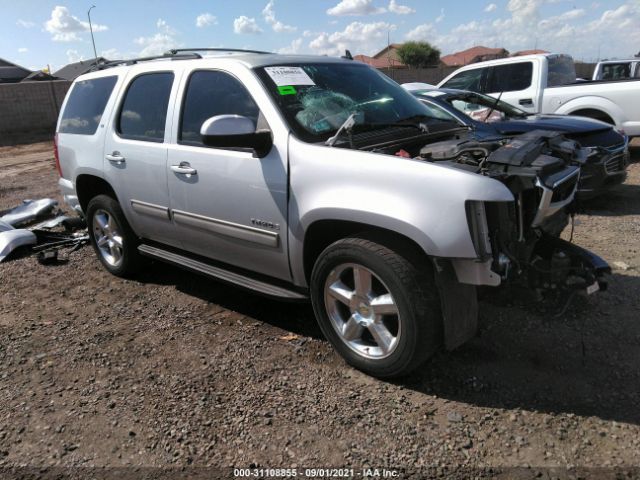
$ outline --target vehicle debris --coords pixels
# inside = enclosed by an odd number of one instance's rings
[[[30,245],[35,245],[37,242],[37,237],[33,232],[23,229],[16,229],[7,222],[0,220],[0,263],[11,253],[20,247]]]
[[[3,213],[3,215],[0,219],[1,220],[15,227],[21,225],[50,216],[58,205],[58,201],[48,198],[36,200],[27,199],[23,201],[23,204]]]

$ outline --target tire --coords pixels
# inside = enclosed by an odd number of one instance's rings
[[[90,200],[87,209],[87,225],[91,242],[98,258],[107,271],[119,277],[130,277],[139,271],[141,259],[137,249],[139,240],[130,227],[117,200],[107,195],[98,195]]]
[[[435,283],[431,264],[423,256],[411,255],[412,246],[386,241],[377,237],[360,235],[337,241],[325,249],[316,261],[310,280],[311,297],[315,315],[322,331],[332,345],[350,365],[374,377],[389,378],[407,375],[431,357],[442,345],[442,319],[438,290]]]

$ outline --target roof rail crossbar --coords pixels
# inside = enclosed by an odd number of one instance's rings
[[[166,54],[176,55],[176,54],[184,52],[212,51],[215,52],[234,52],[243,53],[266,54],[270,54],[271,52],[262,51],[254,50],[241,49],[229,48],[184,48],[180,49],[172,49],[166,52]]]
[[[161,59],[177,60],[196,59],[202,58],[202,56],[194,52],[193,53],[179,54],[175,54],[167,53],[160,55],[151,56],[128,59],[116,60],[96,64],[90,71],[103,70],[103,69],[115,67],[121,65],[133,65],[140,62],[151,61]]]

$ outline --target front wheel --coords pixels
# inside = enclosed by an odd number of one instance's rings
[[[91,242],[101,263],[112,274],[123,277],[129,277],[138,271],[140,263],[140,256],[137,250],[139,242],[127,221],[117,200],[107,195],[98,195],[89,202],[87,209],[87,223]]]
[[[329,246],[319,257],[314,267],[311,279],[311,295],[315,315],[325,336],[349,364],[373,376],[383,378],[398,377],[409,373],[420,365],[440,347],[442,340],[442,318],[440,312],[440,303],[430,264],[422,255],[409,259],[405,248],[375,239],[354,237],[340,240]]]

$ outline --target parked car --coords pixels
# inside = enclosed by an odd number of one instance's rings
[[[629,161],[628,138],[609,124],[589,118],[563,115],[531,115],[499,99],[474,92],[450,89],[420,88],[419,83],[404,87],[430,108],[443,111],[462,124],[473,128],[476,138],[499,135],[512,136],[536,130],[546,130],[563,132],[566,137],[577,141],[589,150],[588,160],[583,164],[577,194],[580,199],[588,199],[607,191],[610,187],[623,183],[627,176],[627,166]]]
[[[635,79],[640,78],[640,58],[633,58],[635,59],[623,60],[609,60],[598,62],[593,72],[592,80],[616,80]]]
[[[387,377],[402,375],[417,367],[443,345],[453,349],[475,335],[477,320],[476,286],[523,285],[539,293],[579,290],[589,294],[605,287],[606,262],[586,250],[545,233],[549,226],[566,220],[565,207],[573,201],[580,171],[571,161],[587,154],[578,144],[557,134],[533,132],[509,141],[480,142],[469,152],[466,127],[431,116],[425,106],[385,75],[357,61],[316,56],[293,56],[209,49],[204,51],[173,51],[158,58],[112,62],[75,80],[63,104],[56,132],[56,158],[64,200],[86,215],[92,244],[103,267],[114,275],[129,276],[143,268],[142,256],[160,260],[258,292],[287,300],[310,300],[323,333],[348,363],[374,376]]]
[[[549,54],[538,54],[489,61],[472,64],[458,69],[438,84],[439,88],[467,90],[483,93],[496,97],[529,113],[558,114],[578,115],[604,121],[614,125],[630,137],[640,136],[640,80],[608,81],[588,81],[576,83],[575,67],[572,59],[569,55]]]

